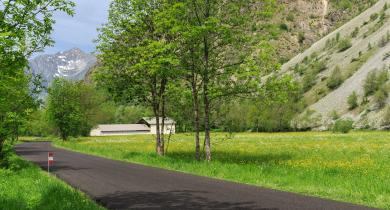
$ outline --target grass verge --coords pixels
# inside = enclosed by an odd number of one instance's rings
[[[49,175],[38,167],[22,159],[13,153],[9,147],[7,150],[7,169],[3,168],[0,168],[0,209],[13,210],[73,210],[77,209],[90,210],[102,210],[105,209],[99,206],[91,200],[84,194],[72,188],[63,182]]]

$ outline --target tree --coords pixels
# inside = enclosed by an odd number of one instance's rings
[[[156,147],[156,153],[160,155],[164,155],[164,135],[163,135],[166,106],[166,92],[170,82],[176,78],[178,74],[178,61],[176,53],[177,46],[174,24],[176,20],[173,16],[175,10],[170,1],[160,0],[151,1],[137,0],[116,0],[111,3],[109,11],[109,18],[108,23],[101,28],[98,43],[98,49],[101,54],[99,55],[102,65],[98,70],[96,78],[97,82],[111,93],[117,101],[146,105],[152,108],[157,124]]]
[[[34,85],[33,79],[26,76],[23,72],[27,66],[27,59],[33,53],[41,50],[45,47],[53,43],[50,35],[54,21],[53,18],[53,12],[58,11],[63,11],[70,15],[73,14],[72,8],[75,4],[67,0],[35,0],[25,1],[5,0],[0,2],[0,85],[0,155],[1,157],[4,141],[17,131],[20,124],[37,105],[34,99],[35,91],[32,91],[28,88]]]
[[[340,67],[338,66],[336,66],[331,75],[328,79],[327,82],[327,86],[331,89],[335,89],[339,87],[343,82],[344,79],[343,78]]]
[[[348,95],[347,101],[349,106],[349,110],[352,110],[356,108],[357,106],[358,108],[358,96],[356,92],[354,91],[349,97]]]
[[[96,123],[96,114],[99,106],[102,101],[100,97],[92,87],[82,82],[78,82],[68,81],[64,79],[55,79],[48,91],[47,106],[47,112],[49,120],[54,126],[63,140],[67,140],[69,136],[77,136],[81,135],[85,136],[89,135],[90,130]]]
[[[188,70],[187,77],[192,91],[194,118],[196,150],[196,156],[199,160],[200,149],[199,138],[199,98],[202,96],[203,108],[204,143],[206,160],[211,161],[210,117],[213,107],[213,102],[222,97],[229,97],[244,92],[248,93],[249,86],[253,84],[253,78],[260,77],[263,72],[277,69],[273,57],[269,57],[270,53],[270,46],[254,38],[246,29],[250,28],[249,24],[254,17],[258,14],[265,18],[270,16],[273,11],[274,1],[242,1],[192,0],[194,1],[184,1],[184,4],[180,4],[184,9],[181,25],[183,29],[183,42],[181,50],[182,62],[184,59],[184,68]],[[254,68],[257,63],[259,68]]]
[[[388,97],[388,92],[386,88],[385,87],[381,87],[381,88],[378,89],[380,90],[377,90],[374,96],[374,99],[377,104],[380,107],[378,108],[383,108],[386,104]]]

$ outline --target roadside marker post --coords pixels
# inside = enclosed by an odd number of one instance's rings
[[[54,162],[54,153],[52,152],[48,152],[48,161],[47,165],[48,173],[50,172],[50,166],[52,166]]]

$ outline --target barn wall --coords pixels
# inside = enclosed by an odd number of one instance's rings
[[[172,134],[176,133],[175,132],[175,126],[173,125],[165,125],[164,128],[164,134],[170,134],[172,128]],[[156,125],[152,125],[151,124],[150,131],[152,134],[156,134],[157,133],[156,129]]]

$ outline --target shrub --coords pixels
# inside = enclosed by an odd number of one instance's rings
[[[335,133],[349,133],[353,128],[353,124],[354,122],[350,119],[340,119],[336,121],[332,128],[332,131]]]
[[[298,37],[298,39],[299,43],[303,44],[304,40],[306,39],[305,36],[304,32],[299,32]]]
[[[388,93],[383,86],[382,88],[381,88],[375,93],[374,98],[375,102],[379,107],[380,108],[384,107],[386,104],[387,99],[388,97]]]
[[[327,69],[327,67],[325,61],[318,61],[314,62],[311,66],[312,67],[314,72],[318,73],[323,71]]]
[[[352,44],[350,39],[344,39],[340,41],[338,45],[339,52],[341,52],[345,51],[353,46],[352,45]]]
[[[376,92],[378,84],[377,83],[376,73],[374,72],[369,72],[363,85],[364,89],[365,96],[369,96],[374,94]]]
[[[328,78],[327,85],[330,89],[335,89],[340,86],[343,82],[343,77],[341,71],[341,69],[337,66],[336,66],[332,73],[330,77]]]
[[[377,78],[378,83],[379,87],[378,88],[382,86],[387,82],[389,78],[388,73],[386,70],[382,70],[378,73]]]
[[[388,72],[386,70],[382,70],[377,74],[375,71],[371,72],[368,74],[363,87],[364,87],[365,96],[369,96],[374,94],[381,88],[385,85],[389,78],[388,76]]]
[[[347,99],[348,107],[349,105],[349,110],[352,110],[358,107],[358,96],[356,92],[354,91]]]
[[[359,27],[356,27],[352,33],[351,36],[354,38],[358,36],[359,32]]]
[[[294,12],[293,14],[292,12],[288,14],[286,20],[292,22],[295,20]]]
[[[279,24],[281,25],[279,26],[281,30],[288,31],[289,31],[288,25],[284,23],[281,23],[283,24]]]
[[[373,13],[370,17],[371,22],[372,21],[374,21],[379,17],[378,13]]]
[[[390,126],[390,106],[388,105],[385,109],[382,119],[381,124],[381,126]]]
[[[340,116],[336,110],[333,110],[330,114],[331,119],[333,120],[337,120],[341,117]]]
[[[312,70],[308,71],[304,74],[302,81],[303,89],[304,92],[307,92],[312,87],[315,85],[317,77],[316,76],[316,72],[315,72]]]
[[[378,43],[378,47],[382,47],[381,48],[386,46],[390,40],[389,41],[389,36],[388,35],[384,35],[384,37],[383,35],[381,39]]]

